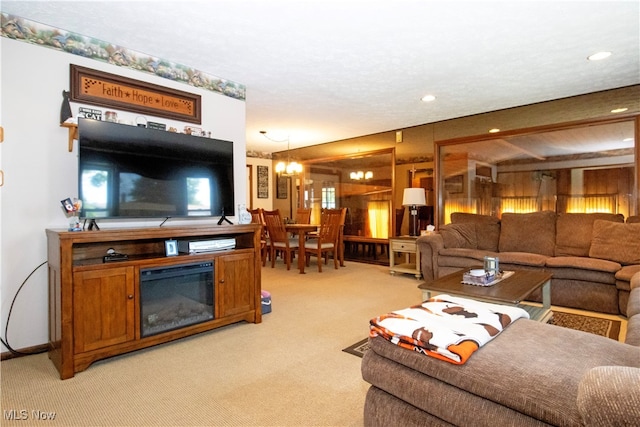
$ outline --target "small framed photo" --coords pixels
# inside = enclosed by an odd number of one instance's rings
[[[71,213],[75,211],[73,202],[72,202],[71,198],[68,198],[60,201],[66,213]]]
[[[175,240],[166,240],[165,243],[165,250],[166,256],[174,256],[178,255],[178,250],[177,241]]]

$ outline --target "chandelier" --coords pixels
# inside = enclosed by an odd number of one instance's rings
[[[349,176],[351,180],[363,180],[361,179],[368,180],[372,178],[373,178],[373,172],[371,171],[362,172],[364,171],[352,171]]]
[[[299,174],[303,171],[303,165],[295,161],[290,161],[290,140],[289,136],[282,140],[276,140],[271,138],[266,135],[266,131],[259,131],[263,136],[271,141],[276,142],[287,142],[287,162],[281,161],[277,163],[275,167],[275,171],[278,175],[283,176],[291,176]]]

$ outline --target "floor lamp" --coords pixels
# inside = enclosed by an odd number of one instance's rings
[[[426,204],[425,190],[422,188],[404,188],[403,199],[402,205],[409,206],[410,216],[410,236],[419,236],[418,215],[418,206],[425,206]]]

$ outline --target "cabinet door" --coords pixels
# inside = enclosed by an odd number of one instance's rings
[[[219,257],[216,261],[215,272],[218,291],[218,305],[220,312],[220,317],[228,316],[241,313],[245,313],[253,309],[254,295],[254,261],[253,254],[233,254]]]
[[[78,272],[74,273],[73,304],[74,320],[74,353],[81,353],[129,341],[135,339],[135,328],[134,267],[117,267],[113,268]]]

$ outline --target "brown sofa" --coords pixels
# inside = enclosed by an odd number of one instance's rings
[[[431,235],[419,237],[417,241],[421,255],[421,269],[425,280],[431,280],[464,268],[482,265],[484,256],[498,256],[502,270],[519,269],[544,269],[552,272],[551,303],[556,305],[606,313],[626,315],[626,310],[631,276],[640,271],[640,225],[635,217],[629,217],[626,224],[622,215],[601,213],[583,214],[559,214],[549,211],[522,214],[504,213],[500,219],[489,216],[454,212],[451,216],[452,221]],[[533,294],[530,299],[540,302],[540,294]]]
[[[370,339],[370,348],[362,359],[362,373],[364,380],[371,384],[364,405],[364,422],[366,426],[452,426],[635,426],[640,425],[640,271],[630,281],[631,292],[627,302],[628,326],[625,344],[601,336],[525,319],[515,321],[493,340],[482,347],[463,365],[457,365],[401,348],[380,337]]]

